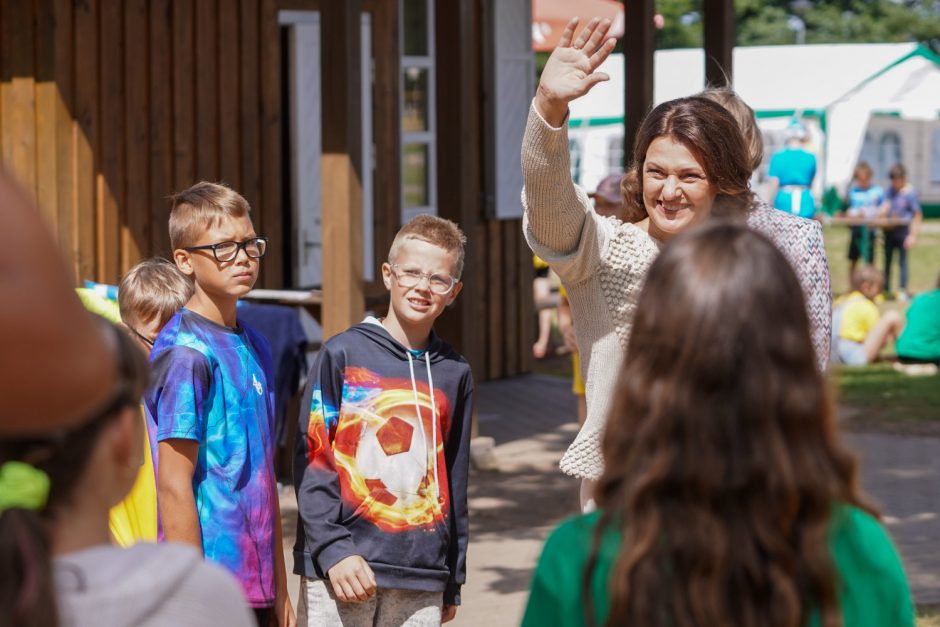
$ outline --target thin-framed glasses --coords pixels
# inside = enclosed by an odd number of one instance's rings
[[[240,242],[232,241],[226,241],[214,244],[188,247],[183,249],[189,252],[197,250],[211,250],[215,258],[218,262],[226,262],[234,260],[237,257],[240,250],[244,249],[248,258],[258,259],[264,256],[266,251],[267,241],[267,237],[253,237]]]
[[[407,268],[403,269],[397,264],[391,264],[391,267],[398,282],[402,287],[409,288],[417,286],[423,279],[427,279],[430,290],[434,293],[440,295],[446,295],[452,291],[457,282],[457,279],[447,274],[439,273],[428,273],[422,272],[416,269]]]

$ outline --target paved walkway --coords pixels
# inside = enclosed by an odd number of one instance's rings
[[[558,471],[557,462],[576,432],[575,404],[566,381],[550,377],[536,375],[484,384],[477,387],[480,427],[480,435],[495,438],[499,471],[472,471],[470,487],[471,539],[468,562],[468,582],[463,591],[463,604],[453,625],[460,627],[506,627],[518,625],[524,608],[530,577],[545,536],[562,519],[577,512],[578,482]],[[880,507],[902,554],[918,604],[940,604],[940,451],[940,438],[848,433],[847,442],[861,454],[863,486]],[[285,540],[290,541],[293,525],[293,503],[285,502]],[[291,584],[292,596],[296,590],[296,583]]]

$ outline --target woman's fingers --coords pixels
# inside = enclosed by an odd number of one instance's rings
[[[596,17],[593,17],[581,31],[577,38],[572,45],[573,48],[578,49],[584,49],[600,20]]]
[[[598,23],[591,34],[584,47],[584,51],[589,57],[596,53],[602,46],[605,41],[606,35],[611,25],[611,21],[605,18]]]
[[[603,42],[603,43],[600,47],[590,58],[591,69],[594,70],[600,66],[608,57],[615,48],[616,46],[616,40],[612,37]]]
[[[568,22],[560,38],[557,47],[570,47],[574,33],[579,21],[579,17],[573,17]]]

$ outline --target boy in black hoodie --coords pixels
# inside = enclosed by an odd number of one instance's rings
[[[397,233],[381,273],[391,300],[387,318],[369,318],[326,342],[311,369],[301,411],[294,468],[299,514],[298,534],[294,550],[294,572],[302,576],[298,616],[299,625],[436,625],[454,618],[465,576],[468,523],[466,496],[473,383],[468,362],[433,333],[433,322],[460,293],[465,237],[453,222],[424,214],[413,219]]]

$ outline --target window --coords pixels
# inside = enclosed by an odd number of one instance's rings
[[[608,173],[624,170],[624,140],[622,136],[615,136],[608,139],[607,164],[607,172],[603,173],[605,177]]]
[[[877,180],[888,181],[888,171],[896,164],[901,163],[901,141],[899,135],[893,131],[887,131],[882,134],[879,143],[878,158],[878,164],[876,170]]]
[[[400,0],[402,31],[401,88],[402,172],[402,223],[421,213],[437,214],[435,82],[435,70],[433,18],[433,0]]]

